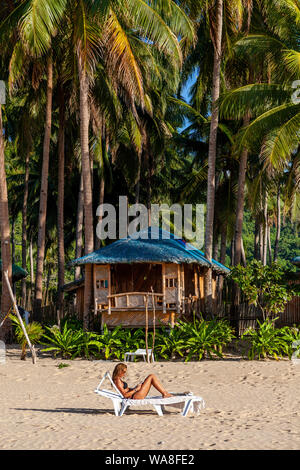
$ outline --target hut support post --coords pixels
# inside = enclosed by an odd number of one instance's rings
[[[182,300],[182,309],[183,315],[185,312],[185,287],[184,270],[184,266],[182,265],[180,266],[181,270],[181,282]]]
[[[111,284],[111,265],[108,265],[108,313],[110,316],[111,312],[111,291],[112,293]]]
[[[145,334],[146,352],[146,358],[147,362],[149,362],[148,351],[148,293],[145,297],[144,295],[145,307]]]
[[[151,357],[153,361],[154,355],[155,339],[155,335],[156,319],[155,302],[155,297],[153,291],[153,287],[151,287],[152,294],[152,298],[153,316],[153,332],[152,349],[152,353]]]
[[[96,315],[97,311],[97,297],[96,280],[96,267],[97,266],[93,265],[93,278],[94,294],[94,315]]]
[[[163,263],[162,266],[162,284],[163,302],[163,314],[167,313],[166,312],[166,286],[165,269],[165,263]]]
[[[181,279],[180,270],[180,266],[178,263],[177,270],[177,313],[180,313],[181,301]]]

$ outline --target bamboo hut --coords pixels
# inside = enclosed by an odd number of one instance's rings
[[[201,251],[190,244],[161,229],[154,230],[150,226],[147,239],[144,232],[114,242],[107,246],[80,258],[73,260],[70,264],[74,266],[92,264],[93,285],[91,285],[94,315],[101,315],[101,324],[105,324],[109,327],[120,325],[124,327],[138,327],[145,326],[145,310],[147,302],[149,314],[149,327],[153,326],[151,313],[155,308],[157,324],[174,325],[177,318],[184,314],[187,304],[195,301],[201,304],[204,300],[204,277],[206,269],[213,269],[213,298],[217,300],[217,276],[226,275],[231,271],[216,261],[209,262]],[[84,312],[78,308],[78,312],[81,317]],[[83,302],[77,302],[82,307]],[[79,287],[82,291],[82,282]]]

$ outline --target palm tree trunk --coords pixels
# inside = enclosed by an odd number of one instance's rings
[[[264,215],[263,234],[263,265],[266,266],[267,262],[267,251],[268,231],[268,216],[267,207],[268,199],[267,192],[265,192],[264,203]]]
[[[222,47],[223,11],[223,0],[217,0],[216,7],[216,20],[217,24],[214,45],[213,87],[212,92],[212,110],[209,141],[208,160],[207,196],[206,218],[205,239],[205,256],[210,262],[212,258],[213,240],[214,205],[215,201],[215,170],[217,143],[217,134],[219,119],[219,108],[217,103],[220,93],[220,77],[222,54]],[[212,311],[212,270],[208,269],[205,276],[205,295],[206,313],[210,314]]]
[[[244,248],[243,239],[241,239],[241,261],[243,266],[246,267],[247,265],[246,257]]]
[[[43,272],[45,253],[45,240],[46,226],[47,208],[48,186],[49,162],[52,116],[53,73],[52,53],[50,53],[47,60],[47,90],[46,113],[45,132],[43,146],[43,159],[40,194],[39,219],[38,233],[37,252],[36,274],[35,285],[35,289],[34,310],[38,310],[42,307],[43,276]]]
[[[15,218],[16,217],[12,216],[11,229],[11,247],[12,265],[16,264],[15,263]],[[15,282],[12,282],[12,290],[15,297],[16,293]]]
[[[281,226],[281,211],[280,200],[281,190],[279,185],[277,195],[277,223],[276,236],[274,250],[274,262],[276,262],[278,258],[279,242],[280,238]]]
[[[270,230],[270,225],[268,224],[267,230],[268,246],[268,251],[269,265],[273,264],[272,263],[272,249],[271,245]]]
[[[227,236],[227,222],[225,222],[222,227],[221,232],[220,252],[220,263],[224,264],[225,266],[226,254]]]
[[[104,202],[105,186],[105,181],[104,174],[102,174],[100,181],[99,202],[100,207]],[[97,236],[95,243],[95,248],[96,250],[100,248],[100,240]],[[102,217],[103,216],[99,216],[98,219],[98,224],[100,223],[101,225]]]
[[[58,147],[58,196],[57,219],[58,245],[58,299],[57,306],[59,313],[59,318],[62,318],[63,312],[64,294],[62,288],[65,282],[65,261],[64,238],[64,178],[65,156],[65,112],[64,91],[61,84],[59,92],[59,124]]]
[[[254,259],[259,260],[259,224],[256,217],[255,224],[254,241]]]
[[[2,109],[0,103],[0,229],[1,247],[2,269],[2,291],[1,302],[0,323],[7,314],[11,306],[11,301],[9,292],[3,272],[8,271],[8,277],[11,284],[12,276],[12,266],[10,248],[10,230],[9,221],[8,198],[5,165],[4,145],[4,141],[2,121]],[[6,319],[5,323],[0,330],[0,336],[1,340],[6,341],[11,337],[11,324],[10,319]]]
[[[93,214],[92,201],[91,163],[89,153],[89,105],[88,100],[89,88],[87,72],[79,52],[78,53],[78,66],[80,90],[80,129],[81,151],[83,182],[84,204],[84,226],[85,248],[85,254],[91,253],[94,248]],[[83,328],[87,331],[89,324],[89,313],[92,301],[92,274],[91,265],[85,265],[84,305]]]
[[[76,241],[75,254],[75,258],[78,258],[82,256],[83,238],[83,205],[84,207],[83,200],[83,179],[82,174],[81,172],[80,185],[80,186],[78,194],[77,217],[76,228]],[[81,275],[81,270],[80,266],[76,266],[75,271],[75,280],[79,279]]]
[[[30,269],[30,301],[31,307],[32,309],[33,301],[33,296],[34,278],[34,273],[33,258],[33,254],[32,237],[30,240],[29,247],[29,251]]]
[[[262,263],[263,261],[263,222],[260,222],[259,225],[259,259]]]
[[[28,202],[29,182],[29,172],[30,154],[29,150],[26,154],[25,165],[24,189],[23,201],[22,214],[22,268],[26,270],[26,266],[27,244],[27,206]],[[22,304],[25,309],[26,307],[26,299],[27,295],[26,290],[26,279],[22,279]]]
[[[224,222],[224,224],[222,224],[221,232],[220,251],[220,256],[219,261],[224,265],[225,265],[226,255],[227,233],[227,222]],[[220,275],[218,279],[218,306],[221,307],[222,301],[222,294],[224,283],[224,276]]]
[[[240,159],[239,166],[237,197],[236,219],[235,224],[235,242],[234,265],[236,266],[241,263],[242,245],[242,239],[243,219],[244,211],[245,189],[245,185],[248,153],[247,149],[243,149]],[[245,116],[244,121],[244,128],[249,124],[249,118]]]

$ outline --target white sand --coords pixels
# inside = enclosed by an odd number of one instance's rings
[[[153,409],[133,408],[120,417],[114,415],[111,401],[96,395],[93,391],[106,370],[112,371],[115,363],[98,361],[52,359],[48,357],[40,357],[34,366],[29,356],[25,362],[19,360],[19,349],[8,348],[6,362],[0,365],[1,428],[0,437],[0,449],[155,449],[185,450],[208,449],[300,449],[300,365],[295,365],[289,360],[277,361],[218,360],[187,363],[178,362],[146,364],[142,362],[129,364],[127,380],[131,387],[151,373],[155,373],[170,392],[193,391],[195,395],[200,395],[206,400],[206,409],[199,415],[183,418],[178,411],[170,411],[162,417],[158,416]],[[59,370],[57,365],[62,362],[71,366]],[[151,394],[156,394],[152,388]]]

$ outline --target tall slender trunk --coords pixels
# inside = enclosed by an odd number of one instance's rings
[[[270,266],[272,263],[272,248],[271,243],[270,230],[270,226],[268,223],[267,230],[267,235],[268,241],[267,239],[268,249],[268,262]]]
[[[207,196],[206,218],[205,237],[205,256],[210,262],[212,258],[213,240],[214,205],[215,203],[215,171],[217,144],[217,134],[219,119],[219,108],[217,103],[220,93],[220,77],[222,54],[222,40],[223,18],[223,0],[217,0],[216,7],[216,20],[217,24],[214,45],[213,86],[212,91],[212,110],[209,141],[208,160]],[[212,311],[212,270],[208,269],[205,276],[205,295],[206,311],[209,315]]]
[[[268,206],[268,199],[267,192],[265,192],[264,201],[264,213],[263,232],[263,257],[262,261],[264,266],[266,266],[267,262],[267,251],[268,231],[268,214],[267,210]]]
[[[11,247],[12,265],[16,264],[15,263],[15,218],[13,215],[11,225]],[[14,296],[16,293],[16,288],[15,283],[12,278],[12,289]]]
[[[246,256],[244,248],[243,239],[241,239],[241,261],[243,266],[246,267],[247,265]]]
[[[279,185],[277,195],[277,219],[276,236],[274,250],[274,262],[276,262],[278,258],[279,244],[281,229],[281,211],[280,200],[281,190]]]
[[[239,166],[238,184],[237,195],[236,219],[235,224],[235,243],[234,264],[235,266],[241,263],[242,247],[242,239],[243,219],[244,211],[245,189],[245,185],[248,153],[247,149],[243,149],[240,159]],[[249,118],[248,116],[244,118],[244,128],[249,124]]]
[[[80,90],[80,129],[81,151],[83,182],[84,204],[84,225],[85,247],[85,254],[91,253],[94,248],[93,213],[92,200],[91,163],[89,153],[89,104],[88,100],[89,88],[87,72],[85,66],[82,62],[82,58],[79,51],[78,54],[78,66]],[[91,265],[87,264],[85,267],[84,303],[83,328],[88,331],[89,323],[89,313],[92,301],[92,272]]]
[[[147,201],[148,221],[148,225],[151,226],[151,212],[152,192],[152,185],[153,165],[153,159],[150,152],[149,152],[147,157],[148,161],[148,167],[147,186]]]
[[[214,260],[217,260],[218,259],[219,247],[219,237],[217,236],[214,237],[213,246],[213,251],[212,256]]]
[[[227,222],[225,222],[222,227],[221,232],[220,252],[220,263],[224,264],[225,266],[226,255],[227,237]]]
[[[22,268],[26,271],[26,266],[27,244],[27,206],[28,202],[29,184],[29,173],[30,153],[28,150],[26,154],[25,165],[24,188],[23,202],[22,213]],[[26,280],[25,277],[22,281],[22,304],[25,309],[26,307],[26,299],[27,295],[26,290]]]
[[[105,181],[104,174],[102,174],[101,177],[100,182],[99,199],[99,203],[100,207],[104,202],[105,186]],[[100,242],[100,240],[97,236],[95,243],[95,249],[99,249],[101,245]],[[102,217],[103,216],[99,216],[98,219],[98,223],[100,223],[101,225]]]
[[[46,287],[44,299],[44,306],[48,305],[49,303],[49,290],[51,274],[51,265],[49,265],[48,268],[47,274]]]
[[[57,307],[59,311],[59,317],[62,318],[63,312],[64,294],[62,288],[65,282],[65,261],[64,238],[64,178],[65,156],[65,112],[64,91],[62,85],[60,85],[59,94],[59,121],[58,144],[58,197],[57,220],[58,246],[58,296]]]
[[[48,187],[49,162],[52,114],[53,77],[53,70],[52,55],[50,52],[47,61],[47,88],[46,111],[45,132],[43,146],[43,159],[41,181],[38,230],[37,253],[35,288],[34,310],[38,310],[42,305],[43,283],[43,273],[45,253],[45,241],[46,225],[47,209]]]
[[[227,222],[225,222],[222,226],[221,231],[220,252],[220,256],[219,261],[224,265],[225,265],[226,255],[227,233]],[[222,295],[224,283],[224,276],[220,275],[218,279],[218,305],[221,306],[222,300]]]
[[[242,263],[246,267],[246,260],[244,251],[242,235],[244,210],[245,192],[245,185],[247,165],[248,156],[248,152],[246,148],[244,148],[241,154],[239,164],[237,198],[236,215],[235,224],[234,247],[234,265],[236,266]],[[239,334],[240,310],[239,306],[241,297],[241,292],[239,287],[235,284],[233,284],[232,294],[232,298],[235,314],[235,323],[236,334]],[[245,128],[249,123],[249,117],[245,115],[243,124]]]
[[[262,263],[263,261],[263,222],[260,222],[259,225],[259,259]]]
[[[11,301],[9,292],[4,275],[4,271],[8,271],[8,275],[10,283],[12,278],[12,266],[10,248],[10,231],[9,220],[8,199],[6,175],[5,164],[4,145],[4,141],[2,119],[2,108],[0,103],[0,229],[1,247],[2,269],[2,290],[1,303],[0,322],[7,314],[11,306]],[[11,322],[8,318],[0,330],[0,339],[6,341],[10,339],[11,333]]]
[[[259,260],[259,224],[256,217],[255,224],[254,241],[254,259]]]
[[[82,256],[83,240],[83,177],[81,172],[80,185],[80,186],[78,194],[77,217],[76,228],[76,238],[75,257],[76,259]],[[75,270],[75,280],[79,279],[81,275],[81,267],[76,265]]]
[[[31,285],[30,292],[31,302],[31,306],[32,306],[34,282],[34,270],[33,251],[33,246],[32,237],[30,240],[29,249],[30,267],[30,273]]]

